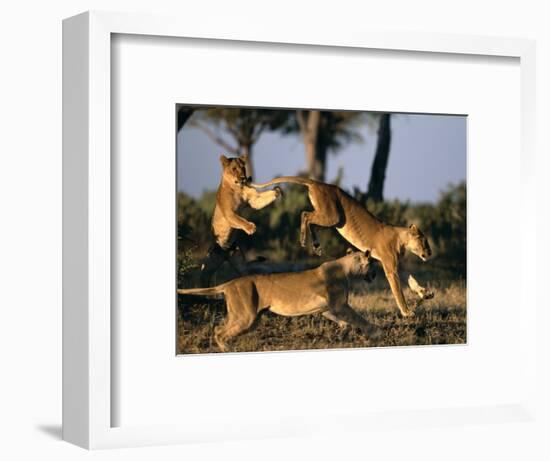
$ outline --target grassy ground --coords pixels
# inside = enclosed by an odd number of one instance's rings
[[[363,316],[383,329],[385,335],[375,346],[399,346],[441,344],[461,344],[466,342],[466,285],[464,281],[446,281],[428,285],[435,290],[435,297],[418,306],[414,318],[401,318],[384,276],[377,278],[374,284],[359,283],[350,298],[350,304]],[[282,317],[268,311],[262,314],[255,329],[237,337],[230,344],[232,352],[270,351],[338,348],[369,347],[373,346],[357,329],[348,326],[344,329],[320,315],[297,317]],[[178,315],[178,353],[185,354],[219,352],[213,340],[213,328],[223,321],[226,312],[224,301],[214,301],[206,303],[195,303],[180,296]],[[406,288],[405,296],[411,302],[416,296]]]

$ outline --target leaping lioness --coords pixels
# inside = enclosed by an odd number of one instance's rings
[[[212,275],[224,261],[229,261],[241,275],[244,271],[244,255],[237,242],[238,230],[243,230],[248,236],[256,232],[256,225],[242,217],[239,212],[247,205],[254,209],[258,210],[270,205],[282,192],[277,188],[269,191],[259,192],[247,184],[253,179],[247,175],[246,166],[247,156],[243,155],[232,159],[221,154],[220,161],[223,169],[221,181],[216,194],[216,203],[213,213],[211,226],[213,235],[216,243],[210,248],[201,268],[201,282],[203,286],[209,285]]]
[[[222,352],[227,350],[226,341],[251,328],[260,312],[266,309],[283,316],[296,316],[319,313],[342,326],[348,323],[357,327],[372,341],[381,337],[381,330],[376,326],[368,322],[348,305],[349,281],[355,278],[363,278],[370,282],[374,276],[373,269],[369,264],[369,252],[353,252],[341,258],[323,263],[316,268],[304,271],[262,275],[250,275],[234,279],[226,283],[210,288],[178,289],[178,294],[187,295],[212,295],[224,293],[226,301],[228,314],[223,326],[216,327],[214,338]]]
[[[334,227],[351,245],[362,251],[371,250],[371,256],[381,262],[395,299],[402,315],[407,316],[413,315],[413,311],[408,307],[402,291],[399,274],[399,262],[405,251],[410,251],[425,262],[431,255],[431,249],[425,235],[413,224],[409,227],[399,227],[383,223],[356,200],[337,186],[301,177],[288,176],[276,178],[266,183],[249,185],[259,189],[282,183],[292,183],[307,186],[313,211],[303,211],[301,217],[301,246],[306,247],[306,237],[309,230],[314,250],[317,254],[321,253],[319,241],[313,225],[324,227]],[[434,293],[419,285],[410,274],[408,280],[409,287],[419,296],[420,300],[432,298]]]

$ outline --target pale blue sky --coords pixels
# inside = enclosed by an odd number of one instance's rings
[[[405,114],[395,114],[392,118],[392,141],[384,191],[385,199],[409,200],[413,202],[434,202],[445,187],[466,180],[467,134],[467,117],[461,116]],[[179,133],[177,138],[178,168],[177,176],[178,188],[196,198],[204,191],[216,189],[219,183],[221,172],[219,157],[223,149],[212,141],[198,129],[186,125]],[[254,147],[255,182],[263,182],[281,175],[293,175],[305,169],[305,158],[303,144],[298,136],[284,136],[274,133],[264,133]],[[365,127],[361,132],[365,142],[350,144],[336,154],[330,154],[327,167],[327,183],[334,179],[340,166],[344,168],[343,187],[349,189],[356,186],[365,192],[368,183],[376,142],[376,130]]]

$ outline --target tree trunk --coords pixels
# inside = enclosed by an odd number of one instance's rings
[[[304,136],[303,139],[305,150],[308,176],[313,178],[315,174],[316,167],[315,167],[317,156],[316,143],[308,138],[307,136]]]
[[[308,174],[310,178],[318,180],[324,180],[324,173],[325,161],[320,157],[324,155],[326,158],[326,150],[319,152],[319,131],[321,115],[320,111],[313,110],[307,112],[307,117],[305,111],[297,111],[297,117],[304,144],[305,149]]]
[[[367,198],[370,198],[377,202],[383,201],[383,191],[390,148],[391,140],[391,133],[390,114],[382,114],[380,118],[376,151],[371,170],[371,174],[367,192]]]
[[[325,182],[325,177],[327,157],[328,149],[325,143],[324,143],[318,139],[316,151],[316,155],[313,169],[313,173],[312,178],[321,181]]]
[[[254,180],[254,172],[252,154],[252,144],[245,144],[240,146],[240,154],[241,156],[245,155],[247,156],[246,167],[247,177],[252,177]]]

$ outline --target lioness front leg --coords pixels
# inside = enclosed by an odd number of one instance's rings
[[[414,315],[414,312],[408,307],[404,296],[401,288],[400,279],[396,268],[389,268],[384,265],[384,271],[390,285],[391,290],[394,297],[401,313],[405,317],[409,317]]]
[[[360,329],[363,334],[370,340],[376,340],[381,338],[383,330],[366,320],[348,305],[347,304],[343,304],[336,307],[331,307],[329,313],[335,318],[346,323],[348,323]]]
[[[249,235],[254,234],[256,230],[256,226],[254,223],[247,220],[237,214],[233,212],[224,213],[224,217],[233,229],[238,229],[242,230]]]
[[[265,191],[263,192],[259,192],[254,189],[250,187],[251,188],[246,188],[245,195],[248,203],[252,208],[257,209],[261,209],[267,206],[277,199],[278,197],[282,195],[282,190],[278,187],[276,187],[272,190]]]
[[[322,313],[323,316],[329,320],[333,322],[337,323],[340,328],[345,328],[348,324],[346,321],[339,318],[335,316],[332,312],[328,311]]]

